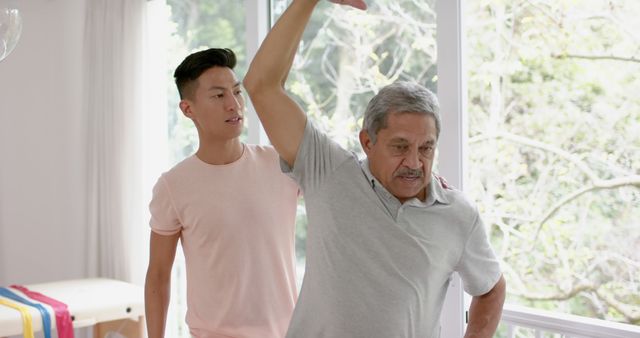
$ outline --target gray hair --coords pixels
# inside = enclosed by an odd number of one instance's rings
[[[412,113],[430,116],[435,119],[436,127],[436,137],[439,137],[441,123],[439,111],[439,104],[436,95],[428,89],[421,85],[414,82],[407,82],[401,81],[383,87],[370,101],[365,110],[362,129],[366,130],[373,143],[375,143],[377,134],[380,130],[387,127],[387,118],[390,113]]]

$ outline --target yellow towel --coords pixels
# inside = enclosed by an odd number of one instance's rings
[[[23,328],[23,334],[24,338],[34,338],[34,335],[32,323],[32,317],[29,311],[29,308],[23,305],[16,303],[5,298],[0,297],[0,305],[5,305],[20,311],[22,316]]]

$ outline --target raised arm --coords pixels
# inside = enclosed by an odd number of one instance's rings
[[[253,60],[243,83],[246,90],[250,97],[260,119],[271,142],[280,155],[292,167],[302,139],[306,122],[306,115],[297,103],[289,97],[284,89],[284,85],[293,62],[301,37],[315,7],[319,0],[294,0],[277,22],[266,37]],[[343,3],[359,8],[365,9],[363,0],[350,0]]]
[[[480,296],[473,297],[470,309],[469,318],[469,322],[465,336],[465,338],[489,338],[493,337],[501,317],[502,310],[505,298],[506,288],[506,282],[502,276],[496,284],[488,293]]]

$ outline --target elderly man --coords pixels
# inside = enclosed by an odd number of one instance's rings
[[[473,296],[466,337],[492,337],[499,320],[505,296],[505,283],[476,207],[460,191],[443,189],[431,171],[440,130],[440,119],[436,96],[419,84],[400,82],[384,87],[368,104],[359,138],[367,159],[360,161],[315,128],[301,109],[285,92],[284,85],[303,32],[319,0],[294,0],[265,39],[251,66],[244,83],[267,133],[282,160],[283,170],[296,180],[304,192],[309,222],[307,245],[307,266],[301,292],[286,337],[381,337],[439,337],[438,321],[451,275],[457,271],[463,279],[465,290]],[[351,0],[351,5],[361,9],[366,7],[363,2]]]

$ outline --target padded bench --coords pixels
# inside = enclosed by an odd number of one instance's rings
[[[94,338],[103,338],[109,331],[118,332],[128,338],[145,338],[144,301],[144,292],[142,287],[128,283],[115,280],[98,278],[96,279],[82,279],[30,285],[24,285],[29,289],[43,294],[66,304],[72,317],[74,328],[93,327]],[[22,318],[20,312],[12,308],[0,304],[0,337],[19,336],[23,335]],[[34,333],[42,331],[42,322],[40,312],[35,308],[29,307],[32,319]],[[51,310],[52,326],[52,332],[55,332],[55,316]]]

